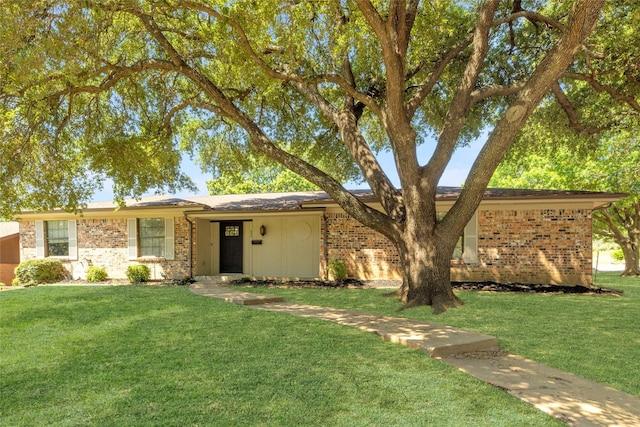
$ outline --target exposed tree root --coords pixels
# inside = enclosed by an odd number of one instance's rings
[[[383,297],[400,297],[401,293],[401,288],[397,288],[396,290],[386,293],[382,294]]]
[[[429,300],[428,298],[422,297],[414,298],[405,303],[398,311],[403,311],[407,309],[423,306],[431,306],[433,314],[441,314],[450,309],[461,306],[464,304],[461,299],[454,295],[453,299],[446,295],[436,295],[433,299]]]

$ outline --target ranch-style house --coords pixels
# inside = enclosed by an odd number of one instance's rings
[[[112,203],[90,203],[79,215],[61,211],[21,213],[20,220],[20,260],[50,257],[60,258],[74,279],[83,279],[89,265],[105,267],[110,278],[124,278],[129,264],[146,264],[151,269],[153,279],[227,275],[276,278],[329,278],[328,263],[332,260],[343,260],[348,265],[349,276],[362,279],[400,279],[399,259],[395,247],[384,237],[350,218],[325,192],[305,192],[190,197],[150,197],[129,201],[121,209]],[[574,191],[487,189],[478,209],[466,227],[451,261],[452,281],[484,281],[576,285],[590,285],[592,281],[592,210],[623,198],[624,194]],[[462,189],[441,186],[438,190],[437,207],[444,213],[454,202]],[[380,207],[370,191],[358,190],[353,193],[372,206]]]

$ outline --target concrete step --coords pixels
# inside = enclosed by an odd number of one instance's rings
[[[426,323],[409,319],[384,316],[341,309],[313,306],[301,304],[282,302],[257,307],[264,310],[284,312],[305,317],[311,317],[333,322],[371,332],[376,334],[385,340],[419,349],[426,352],[432,357],[437,358],[466,353],[495,352],[500,350],[496,337],[442,325]]]
[[[232,290],[218,283],[206,282],[197,281],[190,286],[190,290],[196,294],[214,298],[240,305],[245,305],[247,306],[281,302],[285,300],[283,297],[242,292]]]
[[[225,275],[205,276],[195,276],[194,279],[199,282],[227,283],[231,282],[231,281],[240,279],[244,277],[248,277],[247,275],[241,274],[223,274]]]

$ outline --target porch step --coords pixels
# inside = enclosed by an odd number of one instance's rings
[[[228,283],[234,280],[236,280],[249,276],[242,274],[224,274],[226,275],[204,276],[195,276],[194,279],[198,282],[205,282],[224,283]]]

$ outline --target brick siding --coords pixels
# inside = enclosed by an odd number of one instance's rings
[[[478,264],[466,264],[461,261],[452,261],[452,281],[495,281],[505,283],[519,282],[549,284],[590,285],[592,280],[591,251],[591,211],[584,209],[548,209],[544,210],[501,211],[488,210],[478,211]],[[347,264],[350,276],[368,279],[400,279],[400,263],[396,247],[383,236],[372,231],[343,213],[328,213],[326,219],[327,228],[324,265],[334,259],[344,260]]]
[[[394,245],[384,236],[372,230],[353,219],[347,213],[326,213],[326,263],[336,260],[343,260],[347,265],[350,277],[365,278],[398,279],[402,276],[399,269],[400,261],[398,253]]]
[[[591,211],[587,209],[546,209],[542,210],[482,210],[478,212],[478,261],[475,265],[452,260],[452,280],[542,283],[591,285]],[[163,274],[169,278],[180,278],[191,273],[197,264],[196,220],[193,225],[193,235],[189,238],[190,223],[183,217],[175,217],[175,261],[162,260],[154,261],[148,259],[128,260],[127,219],[77,219],[78,261],[63,261],[75,278],[83,278],[88,264],[105,267],[111,278],[126,278],[126,268],[132,264],[144,263],[150,267],[154,279],[161,279]],[[335,259],[347,262],[350,276],[366,279],[401,279],[399,257],[395,246],[383,236],[374,232],[343,213],[328,211],[321,226],[320,249],[321,272],[326,276],[328,262]],[[22,260],[35,258],[35,221],[22,221],[20,225],[20,247]]]
[[[491,280],[504,283],[522,282],[529,283],[577,285],[592,285],[592,226],[591,211],[586,209],[547,209],[541,210],[478,211],[479,232],[478,249],[478,265],[463,265],[452,269],[452,280],[471,280],[478,281]]]
[[[190,224],[182,217],[175,217],[175,260],[144,258],[133,260],[128,259],[128,239],[127,222],[126,218],[114,219],[88,219],[78,218],[77,223],[78,260],[61,260],[74,279],[83,279],[87,268],[91,265],[105,268],[110,278],[119,279],[126,278],[126,271],[129,265],[138,264],[145,264],[151,269],[151,279],[174,278],[181,278],[190,274],[189,261],[189,234]],[[20,226],[20,241],[21,261],[36,258],[35,231],[35,221],[21,221]]]

